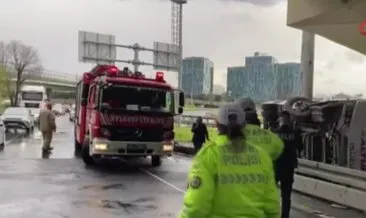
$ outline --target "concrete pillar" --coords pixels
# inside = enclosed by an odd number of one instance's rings
[[[312,99],[313,97],[313,91],[314,69],[314,55],[315,39],[315,35],[312,33],[308,33],[310,32],[303,31],[302,38],[301,59],[301,64],[300,68],[302,76],[302,96]]]
[[[52,93],[52,88],[48,87],[46,89],[47,98],[50,100],[53,98]]]

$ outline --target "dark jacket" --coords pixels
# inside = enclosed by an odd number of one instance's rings
[[[291,170],[291,171],[298,166],[298,162],[297,158],[299,153],[302,151],[303,147],[302,139],[300,131],[296,130],[289,126],[280,126],[280,127],[272,131],[275,133],[283,140],[284,144],[284,148],[283,152],[277,160],[275,164],[276,165],[276,169],[279,170],[284,171]]]
[[[193,134],[192,141],[195,145],[196,143],[198,144],[205,143],[206,141],[209,137],[207,128],[205,124],[203,123],[198,123],[200,124],[194,123],[191,130]]]
[[[257,114],[255,111],[247,111],[245,112],[246,118],[246,122],[249,124],[256,125],[260,126],[261,124]]]

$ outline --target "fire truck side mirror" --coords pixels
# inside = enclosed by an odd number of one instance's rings
[[[179,105],[180,107],[184,107],[185,103],[185,101],[184,92],[180,92],[179,95]]]
[[[178,114],[183,114],[183,107],[179,107],[178,110]]]
[[[81,100],[81,104],[82,106],[86,106],[87,104],[87,99],[86,98],[82,98]]]

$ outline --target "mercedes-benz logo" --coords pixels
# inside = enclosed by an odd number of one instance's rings
[[[136,129],[135,134],[137,137],[141,137],[143,133],[142,129]]]

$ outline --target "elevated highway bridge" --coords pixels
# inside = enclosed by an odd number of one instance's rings
[[[322,36],[330,40],[366,55],[366,24],[363,23],[366,21],[366,0],[288,0],[288,11],[287,22],[288,26],[303,30],[312,33]]]
[[[23,72],[26,79],[24,83],[30,85],[43,85],[47,88],[52,90],[52,94],[54,99],[74,99],[76,91],[76,84],[79,78],[77,75],[57,73],[43,72],[37,73],[33,73]],[[224,103],[224,102],[211,101],[207,100],[191,99],[187,99],[186,103],[192,103],[197,106],[218,107]],[[11,81],[15,86],[16,78],[16,74],[11,72]]]

